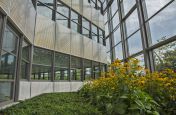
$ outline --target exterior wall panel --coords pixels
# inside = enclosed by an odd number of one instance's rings
[[[107,63],[107,58],[106,47],[100,44],[100,62],[105,63]]]
[[[32,3],[31,0],[29,0],[27,5],[26,18],[25,26],[26,24],[25,28],[26,26],[25,31],[26,35],[29,40],[33,43],[34,36],[35,30],[35,22],[36,12]]]
[[[62,25],[58,23],[56,23],[56,40],[55,44],[56,42],[55,46],[55,50],[63,53],[70,54],[71,42],[71,30]]]
[[[83,0],[83,14],[86,18],[91,20],[92,13],[91,6],[88,2],[88,0]]]
[[[55,22],[44,17],[39,15],[37,15],[36,28],[36,32],[35,36],[34,45],[48,49],[54,50],[55,30]]]
[[[22,32],[25,32],[25,25],[26,27],[25,23],[26,17],[26,12],[28,9],[27,10],[27,5],[28,1],[26,0],[13,0],[12,2],[11,0],[10,12],[10,16],[15,23],[20,28]]]
[[[10,19],[12,19],[13,23],[15,23],[18,27],[29,40],[31,42],[33,42],[34,34],[35,20],[36,12],[32,3],[31,0],[1,0],[0,3],[0,7],[6,12]]]
[[[86,37],[83,37],[83,42],[84,56],[83,57],[87,59],[92,60],[93,58],[93,44],[92,40]]]
[[[83,36],[77,33],[72,31],[71,34],[71,55],[73,55],[79,57],[83,57],[83,45],[82,47],[83,43]]]
[[[12,0],[0,0],[0,6],[8,15],[10,13],[10,9],[11,3]]]
[[[99,44],[94,41],[93,42],[93,59],[94,61],[98,61],[99,62],[100,61],[99,58],[100,49]]]

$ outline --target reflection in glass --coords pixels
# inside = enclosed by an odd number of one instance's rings
[[[79,19],[79,18],[78,14],[72,11],[71,12],[71,29],[77,32],[81,31],[80,30],[80,27],[78,19]]]
[[[29,58],[30,52],[30,44],[26,43],[28,42],[23,41],[22,46],[22,58],[28,61],[29,61],[29,60],[30,56]]]
[[[175,12],[176,12],[176,3],[174,0],[174,2],[164,9],[158,14],[152,18],[149,22],[150,29],[152,41],[152,44],[155,44],[161,41],[163,41],[171,37],[176,35],[176,28],[175,30],[176,25],[175,21],[176,17],[176,13],[172,13]]]
[[[172,0],[145,0],[147,10],[148,18],[149,18],[155,13],[158,11],[167,4],[167,3],[171,1]]]
[[[118,9],[118,7],[117,0],[114,0],[111,6],[111,11],[113,16]]]
[[[6,27],[5,30],[3,41],[2,48],[3,49],[8,52],[14,53],[15,55],[17,48],[17,36],[8,28],[10,27]]]
[[[70,74],[71,80],[81,80],[82,72],[82,59],[77,57],[71,56],[71,67]]]
[[[21,69],[20,73],[21,79],[27,79],[28,75],[29,65],[30,64],[24,61],[22,61],[21,64]]]
[[[133,10],[135,11],[127,18],[125,22],[126,24],[127,34],[127,38],[129,36],[138,29],[139,29],[139,22],[137,10]]]
[[[58,1],[57,2],[57,9],[56,18],[57,22],[66,26],[67,27],[68,27],[68,23],[69,19],[68,21],[69,17],[69,8],[64,5]]]
[[[6,82],[0,81],[0,103],[6,101],[12,100],[12,96],[13,92],[12,91],[13,87],[13,83],[11,82]]]
[[[28,77],[29,69],[30,63],[29,65],[30,61],[30,50],[31,52],[30,47],[31,49],[30,44],[23,40],[22,45],[22,54],[21,65],[21,69],[20,73],[21,79],[27,79]]]
[[[115,29],[119,23],[119,17],[118,12],[117,12],[112,19],[113,25],[113,29]]]
[[[43,49],[37,48],[35,46],[33,56],[33,63],[38,64],[47,65],[51,65],[52,55],[51,51]]]
[[[14,79],[15,73],[15,69],[16,57],[4,51],[2,51],[1,57],[0,62],[1,60],[0,71],[0,79]]]
[[[40,0],[42,3],[39,2],[37,3],[37,12],[38,12],[38,14],[41,14],[42,16],[48,17],[49,19],[52,19],[52,16],[54,12],[52,9],[53,8],[53,3],[48,3],[48,1]],[[46,6],[46,5],[48,5]],[[47,6],[49,6],[47,7]],[[49,8],[48,8],[49,7]],[[51,8],[51,9],[50,9]]]
[[[96,26],[92,25],[92,39],[97,42],[98,42],[98,31]]]
[[[92,77],[92,64],[90,60],[84,60],[84,80],[90,80]]]
[[[123,0],[123,4],[125,16],[127,14],[132,7],[136,4],[136,0]]]
[[[90,38],[90,22],[83,18],[82,19],[82,34]]]
[[[118,28],[114,33],[114,45],[118,44],[121,40],[121,35],[120,28]]]
[[[60,67],[55,67],[55,80],[69,80],[69,73],[68,75],[69,69],[67,68],[63,68],[65,67],[59,68]]]
[[[158,48],[154,50],[153,51],[155,62],[155,66],[156,70],[160,70],[158,71],[163,70],[169,68],[174,70],[176,73],[176,41],[173,42],[168,44],[167,44]]]
[[[122,44],[121,42],[120,45],[119,43],[116,47],[115,45],[115,58],[120,60],[123,59]]]
[[[55,80],[69,80],[69,76],[68,71],[69,73],[69,68],[70,56],[65,54],[59,53],[56,52],[55,55],[55,71],[54,69],[55,73]]]
[[[129,38],[128,39],[128,43],[129,51],[130,55],[134,54],[142,50],[142,44],[140,31],[139,31],[133,35]]]
[[[32,75],[31,79],[34,80],[51,80],[51,67],[46,66],[36,65],[33,64],[32,67]]]
[[[100,66],[98,62],[93,62],[92,66],[93,64],[93,75],[94,79],[96,79],[100,77]]]

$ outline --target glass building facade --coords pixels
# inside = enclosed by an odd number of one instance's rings
[[[0,106],[11,102],[32,97],[36,95],[48,92],[74,91],[75,87],[79,88],[82,81],[94,79],[98,78],[102,72],[106,71],[106,46],[104,24],[104,20],[101,2],[96,0],[93,1],[85,0],[86,1],[78,0],[9,0],[7,1],[0,1],[0,73]],[[84,12],[91,12],[89,14]]]
[[[8,0],[4,1],[0,1],[0,84],[0,106],[14,101],[27,99],[43,93],[54,92],[61,92],[78,91],[82,84],[82,81],[99,78],[101,73],[107,70],[107,65],[116,59],[119,59],[123,61],[128,61],[129,58],[136,58],[140,60],[140,65],[149,69],[152,71],[158,70],[162,70],[166,68],[173,68],[176,72],[176,24],[175,20],[176,16],[176,0]]]
[[[110,41],[110,47],[109,52],[111,55],[111,60],[119,59],[125,61],[126,61],[130,58],[136,58],[141,61],[141,65],[153,71],[158,70],[162,70],[166,68],[171,68],[176,70],[175,61],[176,63],[176,30],[175,26],[176,24],[175,20],[176,16],[175,10],[176,11],[175,7],[176,1],[174,0],[114,0],[110,0],[106,2],[108,4],[106,13],[107,19],[105,22],[105,26],[108,31],[106,35],[107,41]]]

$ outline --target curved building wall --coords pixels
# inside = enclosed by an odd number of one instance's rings
[[[66,27],[57,22],[52,20],[37,13],[35,9],[31,0],[1,0],[0,3],[0,59],[1,59],[0,66],[0,106],[14,101],[27,99],[32,97],[43,93],[54,92],[63,92],[78,91],[83,84],[82,81],[86,79],[96,78],[100,75],[100,71],[104,71],[104,66],[106,63],[106,47],[101,43],[101,44]],[[81,1],[77,2],[71,3],[71,7],[76,11],[85,16],[87,20],[91,21],[98,27],[104,30],[103,23],[100,21],[103,21],[103,17],[97,15],[101,15],[92,7],[86,7],[83,5],[85,1]],[[85,13],[83,12],[90,8],[91,9],[90,13]],[[9,36],[11,33],[14,37],[12,38]],[[3,60],[6,60],[10,63],[7,63]],[[67,76],[67,79],[64,77]],[[6,47],[4,47],[4,43]]]

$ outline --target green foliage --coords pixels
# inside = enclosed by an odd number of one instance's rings
[[[55,93],[51,94],[44,94],[25,101],[23,101],[16,105],[6,109],[0,112],[0,114],[11,115],[101,115],[101,112],[96,109],[97,108],[93,106],[86,102],[84,98],[80,97],[77,93]]]
[[[108,73],[106,73],[107,77],[102,77],[96,80],[91,81],[86,83],[80,92],[81,96],[88,98],[88,101],[95,106],[106,115],[160,115],[158,114],[165,115],[171,115],[175,114],[176,106],[176,79],[176,73],[172,70],[168,69],[159,73],[159,72],[150,73],[149,71],[144,69],[138,65],[139,61],[135,59],[131,59],[128,63],[122,63],[118,60],[111,64],[111,68],[110,68]]]

